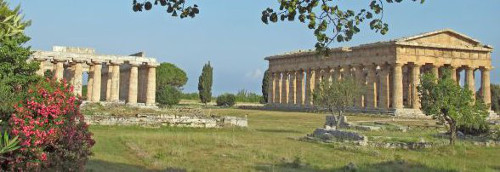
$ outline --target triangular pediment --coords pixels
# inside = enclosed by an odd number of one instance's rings
[[[483,47],[480,42],[465,35],[449,29],[444,29],[446,30],[442,30],[421,34],[414,36],[403,38],[396,40],[397,42],[404,43],[418,44],[427,45],[439,45],[446,46],[469,47]]]

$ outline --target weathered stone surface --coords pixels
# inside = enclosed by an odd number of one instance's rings
[[[246,118],[230,117],[211,117],[189,116],[165,115],[159,115],[139,114],[134,117],[119,116],[101,115],[89,115],[85,116],[85,120],[87,124],[92,125],[122,125],[126,126],[130,125],[149,126],[169,126],[184,127],[207,128],[218,128],[228,126],[248,127],[248,123]]]
[[[332,139],[339,140],[344,141],[342,140],[353,141],[363,141],[363,142],[367,141],[367,137],[355,132],[346,131],[331,129],[318,128],[313,132],[312,136],[326,140],[330,140]]]

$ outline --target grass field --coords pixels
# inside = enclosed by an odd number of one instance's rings
[[[166,171],[180,169],[184,169],[188,171],[343,171],[345,166],[351,162],[355,164],[361,171],[500,171],[500,147],[479,147],[468,143],[460,142],[454,147],[446,146],[422,150],[403,150],[363,147],[346,144],[327,144],[301,141],[297,140],[324,124],[325,114],[251,110],[229,109],[212,109],[213,113],[221,115],[240,116],[247,116],[249,121],[249,128],[198,129],[190,128],[154,128],[107,126],[92,126],[91,130],[97,143],[93,149],[94,154],[86,167],[88,171]],[[438,129],[418,129],[404,133],[395,131],[391,132],[365,132],[364,134],[374,137],[381,136],[390,136],[394,138],[421,138],[445,143],[445,139],[433,137]],[[391,120],[387,118],[363,116],[348,116],[349,121],[382,120]],[[433,121],[423,121],[417,125],[422,125]]]

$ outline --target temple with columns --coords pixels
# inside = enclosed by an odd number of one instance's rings
[[[355,78],[359,84],[365,85],[366,90],[362,96],[356,99],[354,109],[364,112],[383,113],[389,113],[399,116],[414,116],[422,114],[417,88],[419,84],[421,75],[425,72],[431,72],[438,76],[442,74],[440,69],[449,68],[455,73],[451,76],[457,83],[471,90],[476,94],[476,81],[480,82],[479,93],[486,104],[491,104],[490,81],[490,72],[493,68],[491,64],[491,54],[493,47],[481,44],[480,42],[465,35],[449,29],[445,29],[389,41],[372,43],[351,47],[332,48],[326,57],[313,50],[299,51],[266,57],[269,62],[270,82],[268,90],[268,107],[279,109],[307,109],[315,107],[312,98],[313,91],[322,80],[332,82],[348,76]],[[474,72],[480,72],[480,78],[475,78]]]
[[[151,58],[145,57],[143,52],[126,56],[114,55],[106,55],[96,54],[94,49],[73,47],[54,46],[52,51],[35,51],[32,55],[30,59],[31,60],[40,62],[40,68],[36,74],[43,75],[46,70],[52,71],[55,79],[59,80],[64,79],[72,85],[73,85],[75,94],[82,96],[82,92],[84,77],[84,73],[87,73],[87,94],[85,95],[87,102],[98,102],[102,101],[109,102],[124,102],[130,105],[137,105],[141,104],[149,106],[155,106],[156,78],[156,68],[158,65],[155,58]]]

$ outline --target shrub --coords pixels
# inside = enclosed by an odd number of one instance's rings
[[[262,102],[263,98],[263,96],[257,94],[252,92],[250,92],[246,90],[242,89],[243,90],[237,91],[239,92],[235,95],[237,103],[238,102],[250,102],[255,103]]]
[[[76,98],[73,94],[73,88],[68,85],[65,81],[59,82],[52,80],[47,80],[30,87],[24,100],[14,107],[15,111],[7,122],[7,126],[10,131],[11,136],[19,138],[20,145],[19,149],[7,154],[5,160],[0,163],[3,170],[16,171],[38,171],[42,169],[53,169],[56,171],[78,171],[83,169],[88,157],[91,153],[90,149],[94,143],[92,139],[87,125],[84,121],[84,116],[80,113],[79,108],[81,101]]]
[[[235,95],[231,94],[225,94],[218,96],[216,100],[217,107],[218,106],[224,106],[229,107],[234,106],[234,105],[236,101]]]
[[[157,94],[156,99],[159,104],[165,106],[170,106],[178,104],[180,101],[181,96],[181,92],[176,87],[168,85],[166,85],[161,89],[157,91]]]
[[[182,93],[181,95],[181,99],[194,100],[199,100],[199,94],[195,92],[193,93]]]

